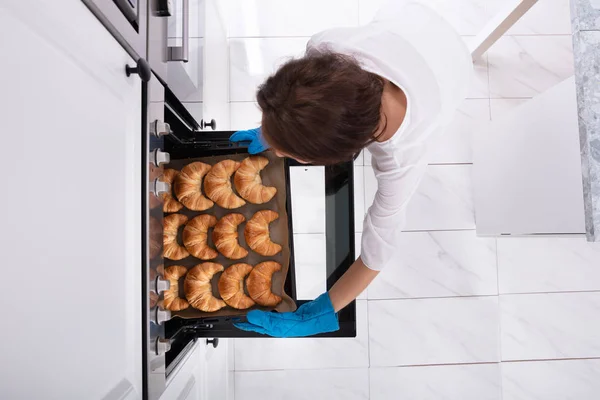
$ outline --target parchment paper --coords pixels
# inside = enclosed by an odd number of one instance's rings
[[[230,260],[220,254],[216,259],[208,261],[219,263],[226,268],[237,263],[247,263],[254,266],[263,261],[275,261],[281,264],[282,270],[273,274],[272,292],[282,297],[282,301],[274,308],[279,312],[296,311],[296,304],[284,291],[284,285],[289,268],[290,256],[288,217],[286,210],[286,189],[284,160],[269,152],[260,154],[268,159],[270,163],[260,172],[264,185],[277,187],[277,193],[268,203],[257,205],[246,202],[246,205],[236,209],[225,209],[215,204],[211,209],[200,212],[192,211],[184,207],[179,213],[187,216],[189,220],[201,214],[210,214],[220,218],[229,213],[240,213],[244,215],[247,222],[257,211],[268,209],[275,211],[279,214],[279,218],[270,224],[271,239],[282,246],[282,251],[277,255],[270,257],[264,257],[251,250],[245,241],[244,232],[245,222],[238,226],[239,244],[248,250],[248,256],[239,260]],[[227,306],[218,311],[210,313],[201,311],[190,306],[186,310],[172,312],[172,316],[178,316],[182,318],[200,318],[222,316],[241,316],[254,309],[269,310],[273,309],[256,305],[246,310],[240,310]],[[166,168],[172,168],[179,171],[187,164],[198,161],[213,165],[220,161],[227,159],[241,161],[250,155],[246,154],[233,154],[225,156],[205,157],[181,160],[172,160]],[[183,260],[176,261],[165,259],[165,267],[173,265],[182,265],[189,269],[205,261],[196,258],[191,255]],[[217,286],[221,273],[214,275],[212,281],[214,297],[220,298]],[[179,283],[180,297],[185,298],[185,294],[183,290],[184,278]],[[210,247],[216,249],[212,240],[212,228],[208,233]],[[183,225],[178,232],[178,243],[182,245],[181,235],[183,230]],[[248,294],[245,283],[244,292]],[[235,190],[232,176],[232,186]]]

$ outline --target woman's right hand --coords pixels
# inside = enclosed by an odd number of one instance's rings
[[[270,147],[266,143],[262,137],[261,131],[260,127],[252,129],[246,130],[241,130],[236,132],[230,137],[230,141],[234,142],[249,141],[248,152],[251,154],[257,154],[262,152],[268,149]]]

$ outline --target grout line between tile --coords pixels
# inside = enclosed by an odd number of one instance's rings
[[[389,301],[394,300],[398,301],[415,300],[441,299],[467,298],[487,298],[500,297],[495,294],[481,294],[479,295],[468,295],[446,296],[431,296],[404,298],[400,297],[380,298],[369,298],[368,301],[375,301],[373,302],[382,301]]]
[[[299,35],[286,36],[284,35],[274,35],[272,36],[229,36],[225,39],[234,39],[238,40],[243,39],[295,39],[304,38],[308,40],[313,36]]]
[[[501,364],[524,363],[547,362],[573,361],[584,360],[600,360],[600,357],[572,357],[568,358],[561,358],[539,359],[530,359],[508,360],[503,360],[500,362]]]
[[[499,296],[509,296],[530,295],[535,295],[558,294],[567,294],[590,293],[600,293],[600,290],[566,290],[564,291],[555,291],[533,292],[522,292],[504,293],[500,293]]]
[[[451,366],[485,365],[493,365],[498,364],[499,368],[503,364],[525,363],[548,362],[574,361],[587,360],[600,360],[600,357],[579,357],[575,358],[564,358],[558,359],[554,358],[548,359],[533,359],[511,360],[493,361],[467,362],[428,364],[410,364],[388,365],[361,367],[328,367],[306,368],[291,368],[269,369],[243,370],[235,370],[236,373],[271,372],[286,371],[300,371],[313,370],[317,371],[332,370],[366,370],[375,369],[398,368],[440,367]]]
[[[441,165],[445,166],[458,165],[456,166],[462,165],[466,165],[471,166],[474,164],[471,162],[434,162],[432,163],[428,163],[429,166],[437,166]]]
[[[314,368],[290,368],[270,369],[266,369],[244,370],[236,370],[235,372],[243,373],[264,372],[292,371],[308,371],[315,370],[313,371],[322,370],[320,371],[327,370],[369,370],[369,367],[318,367]]]
[[[436,367],[453,366],[476,365],[487,365],[500,364],[500,361],[483,361],[481,362],[476,362],[454,363],[450,363],[428,364],[414,364],[382,366],[376,366],[371,368],[407,368],[430,367]]]
[[[490,294],[459,295],[453,296],[433,296],[411,297],[400,297],[378,298],[368,298],[367,301],[389,301],[394,300],[398,301],[415,300],[444,299],[463,298],[491,298],[495,297],[498,298],[498,304],[501,296],[509,296],[532,295],[562,294],[594,293],[600,293],[600,290],[582,290],[580,291],[564,291],[542,292],[522,292],[516,293]]]

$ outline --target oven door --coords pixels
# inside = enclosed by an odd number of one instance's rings
[[[286,160],[287,186],[287,210],[293,235],[290,264],[285,289],[298,306],[315,298],[325,291],[330,289],[355,260],[353,163],[349,162],[331,166],[301,165],[292,160]],[[198,131],[193,128],[194,122],[181,105],[167,96],[167,106],[165,110],[165,120],[170,126],[172,133],[165,137],[165,151],[169,153],[171,161],[204,156],[247,153],[246,145],[228,142],[232,131]],[[236,329],[232,324],[244,318],[226,316],[193,319],[173,318],[165,322],[165,337],[184,346],[187,340],[177,340],[178,334],[187,337],[265,337],[261,335]],[[356,337],[356,306],[353,302],[339,313],[340,330],[317,336],[330,337]],[[167,352],[167,364],[170,356]]]

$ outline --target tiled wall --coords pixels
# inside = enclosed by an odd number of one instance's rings
[[[534,400],[564,399],[597,400],[600,387],[600,248],[577,238],[477,238],[470,179],[472,156],[471,139],[482,125],[573,74],[568,0],[542,0],[475,65],[477,76],[451,127],[429,156],[431,164],[422,185],[410,204],[408,226],[399,243],[397,265],[384,270],[357,302],[358,336],[350,339],[257,339],[235,340],[235,384],[237,400],[303,399]],[[231,129],[256,127],[261,117],[254,101],[256,87],[288,57],[301,54],[310,35],[324,29],[368,22],[381,0],[230,0],[226,2],[229,37]],[[440,11],[468,41],[506,3],[502,0],[423,0]],[[308,209],[294,214],[306,223],[294,242],[307,256],[301,262],[308,270],[319,270],[319,254],[323,252],[322,231]],[[356,237],[359,242],[363,217],[377,189],[367,152],[356,162]],[[316,294],[320,287],[307,283],[308,294]]]

